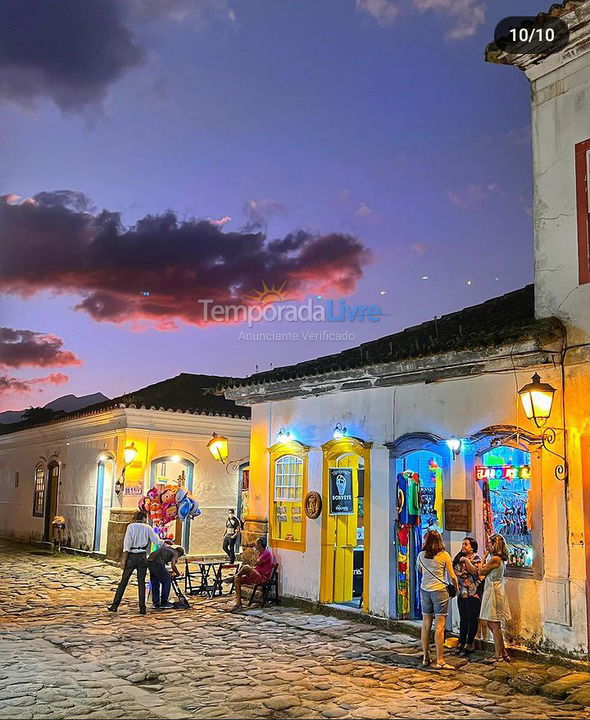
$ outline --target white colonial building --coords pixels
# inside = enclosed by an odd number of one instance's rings
[[[66,545],[75,549],[105,553],[114,558],[120,554],[124,530],[137,508],[138,500],[157,482],[180,481],[199,503],[202,515],[175,528],[176,540],[185,544],[192,555],[221,554],[221,542],[228,507],[239,508],[245,500],[242,487],[249,451],[249,410],[214,394],[217,385],[228,378],[184,374],[147,387],[125,396],[35,425],[25,422],[7,426],[0,438],[0,536],[22,540],[49,541],[52,537],[51,522],[56,515],[64,516]],[[214,432],[227,438],[231,462],[222,465],[214,459],[207,446]]]
[[[571,28],[570,42],[562,51],[547,55],[509,56],[493,44],[486,49],[488,61],[520,66],[531,80],[533,110],[535,285],[331,356],[255,375],[226,388],[226,397],[252,408],[251,476],[249,514],[245,524],[250,535],[267,531],[279,561],[283,593],[305,600],[357,608],[383,618],[410,619],[420,616],[414,561],[426,526],[440,526],[451,553],[456,553],[465,534],[474,536],[482,548],[490,532],[499,531],[508,539],[507,588],[513,618],[507,629],[513,642],[585,657],[589,650],[590,614],[590,384],[590,247],[589,243],[590,93],[590,0],[570,0],[550,10]],[[526,417],[518,392],[536,372],[556,390],[549,420],[541,429]]]

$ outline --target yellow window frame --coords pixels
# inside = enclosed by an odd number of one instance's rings
[[[270,543],[273,548],[285,549],[304,552],[306,548],[306,528],[307,520],[304,509],[304,502],[308,485],[308,459],[309,447],[298,442],[292,440],[290,441],[277,443],[269,449],[270,470],[269,475],[269,527]],[[275,492],[276,462],[286,456],[293,456],[299,458],[302,462],[301,521],[301,540],[286,540],[276,537],[276,517]]]

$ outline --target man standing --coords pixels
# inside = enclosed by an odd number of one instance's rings
[[[146,614],[145,591],[145,583],[147,568],[146,552],[151,541],[161,547],[163,541],[146,522],[146,512],[138,511],[134,517],[134,521],[128,525],[124,539],[123,554],[121,562],[123,573],[112,603],[107,609],[111,612],[117,612],[119,606],[130,578],[135,569],[137,573],[139,606],[139,614]]]
[[[171,563],[172,574],[176,577],[180,575],[176,564],[178,559],[185,554],[182,547],[172,547],[168,545],[162,545],[150,554],[147,562],[150,575],[150,579],[152,592],[152,601],[155,608],[162,609],[172,609],[173,605],[168,601],[171,585],[171,577],[166,565]]]
[[[259,555],[254,567],[244,565],[233,579],[236,595],[236,604],[232,610],[242,608],[241,585],[249,585],[263,585],[269,580],[273,571],[274,562],[272,553],[267,547],[267,542],[266,537],[262,536],[256,540],[255,546]]]
[[[223,539],[223,550],[228,556],[230,564],[235,564],[235,547],[241,528],[240,520],[236,517],[234,509],[228,509],[228,517],[226,521],[225,531]]]

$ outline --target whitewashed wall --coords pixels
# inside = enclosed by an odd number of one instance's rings
[[[532,82],[532,126],[534,173],[535,273],[536,309],[539,318],[554,315],[561,318],[567,326],[571,344],[590,340],[590,284],[578,286],[578,261],[574,149],[576,144],[590,139],[590,57],[587,40],[582,48],[555,56],[527,72]],[[579,17],[590,14],[590,4],[578,12]]]
[[[190,551],[199,554],[220,553],[227,508],[237,505],[238,481],[237,472],[228,473],[225,467],[215,462],[206,446],[213,430],[228,437],[231,459],[247,458],[249,450],[249,421],[237,419],[155,411],[121,409],[18,432],[0,437],[0,536],[28,540],[41,540],[43,535],[44,519],[33,517],[34,470],[38,461],[56,459],[60,464],[60,482],[57,512],[66,518],[68,544],[75,548],[92,549],[94,535],[97,464],[100,453],[109,452],[117,459],[117,475],[122,469],[122,451],[126,444],[135,441],[142,451],[140,472],[145,493],[149,487],[152,460],[166,455],[179,454],[195,463],[193,479],[193,495],[200,503],[203,514],[192,522]],[[123,496],[123,507],[136,507],[138,497]],[[19,471],[19,486],[15,488],[14,475]],[[121,503],[115,496],[112,507],[120,507]]]
[[[286,427],[296,440],[310,446],[308,489],[321,492],[322,470],[321,445],[332,438],[334,426],[338,423],[345,425],[349,434],[374,443],[371,453],[371,498],[370,613],[388,616],[390,604],[389,529],[393,519],[393,484],[388,467],[388,451],[383,445],[407,433],[428,432],[446,438],[452,436],[465,438],[488,426],[513,425],[534,430],[523,415],[514,389],[529,381],[532,370],[434,383],[353,391],[253,405],[252,422],[252,476],[256,479],[257,497],[250,509],[266,517],[268,510],[269,459],[267,449],[274,443],[281,428]],[[535,527],[535,537],[544,565],[537,578],[508,579],[508,593],[514,617],[511,633],[523,641],[548,644],[566,651],[581,651],[586,645],[585,597],[577,579],[571,587],[572,625],[548,622],[546,617],[544,571],[550,579],[567,579],[569,573],[564,487],[553,475],[554,464],[548,459],[542,464],[542,477],[536,477],[538,495],[543,497],[543,528]],[[275,551],[281,565],[282,591],[287,595],[318,601],[319,597],[321,519],[307,520],[306,553],[281,549]],[[466,470],[467,452],[451,464],[451,477],[446,479],[445,497],[475,499],[475,482],[472,471]],[[457,553],[464,533],[451,533],[450,553]],[[559,386],[558,372],[542,368],[544,379]]]

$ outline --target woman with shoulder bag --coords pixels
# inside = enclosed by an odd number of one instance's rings
[[[435,530],[429,530],[426,535],[423,549],[418,556],[418,567],[422,574],[421,587],[421,599],[423,618],[421,636],[423,655],[422,666],[427,667],[431,665],[430,652],[430,634],[434,616],[435,626],[434,632],[437,660],[434,669],[445,669],[454,670],[453,666],[445,663],[443,646],[444,640],[444,631],[450,598],[456,596],[457,586],[457,578],[453,568],[451,557],[446,550],[440,533]],[[450,582],[446,583],[445,573]]]

